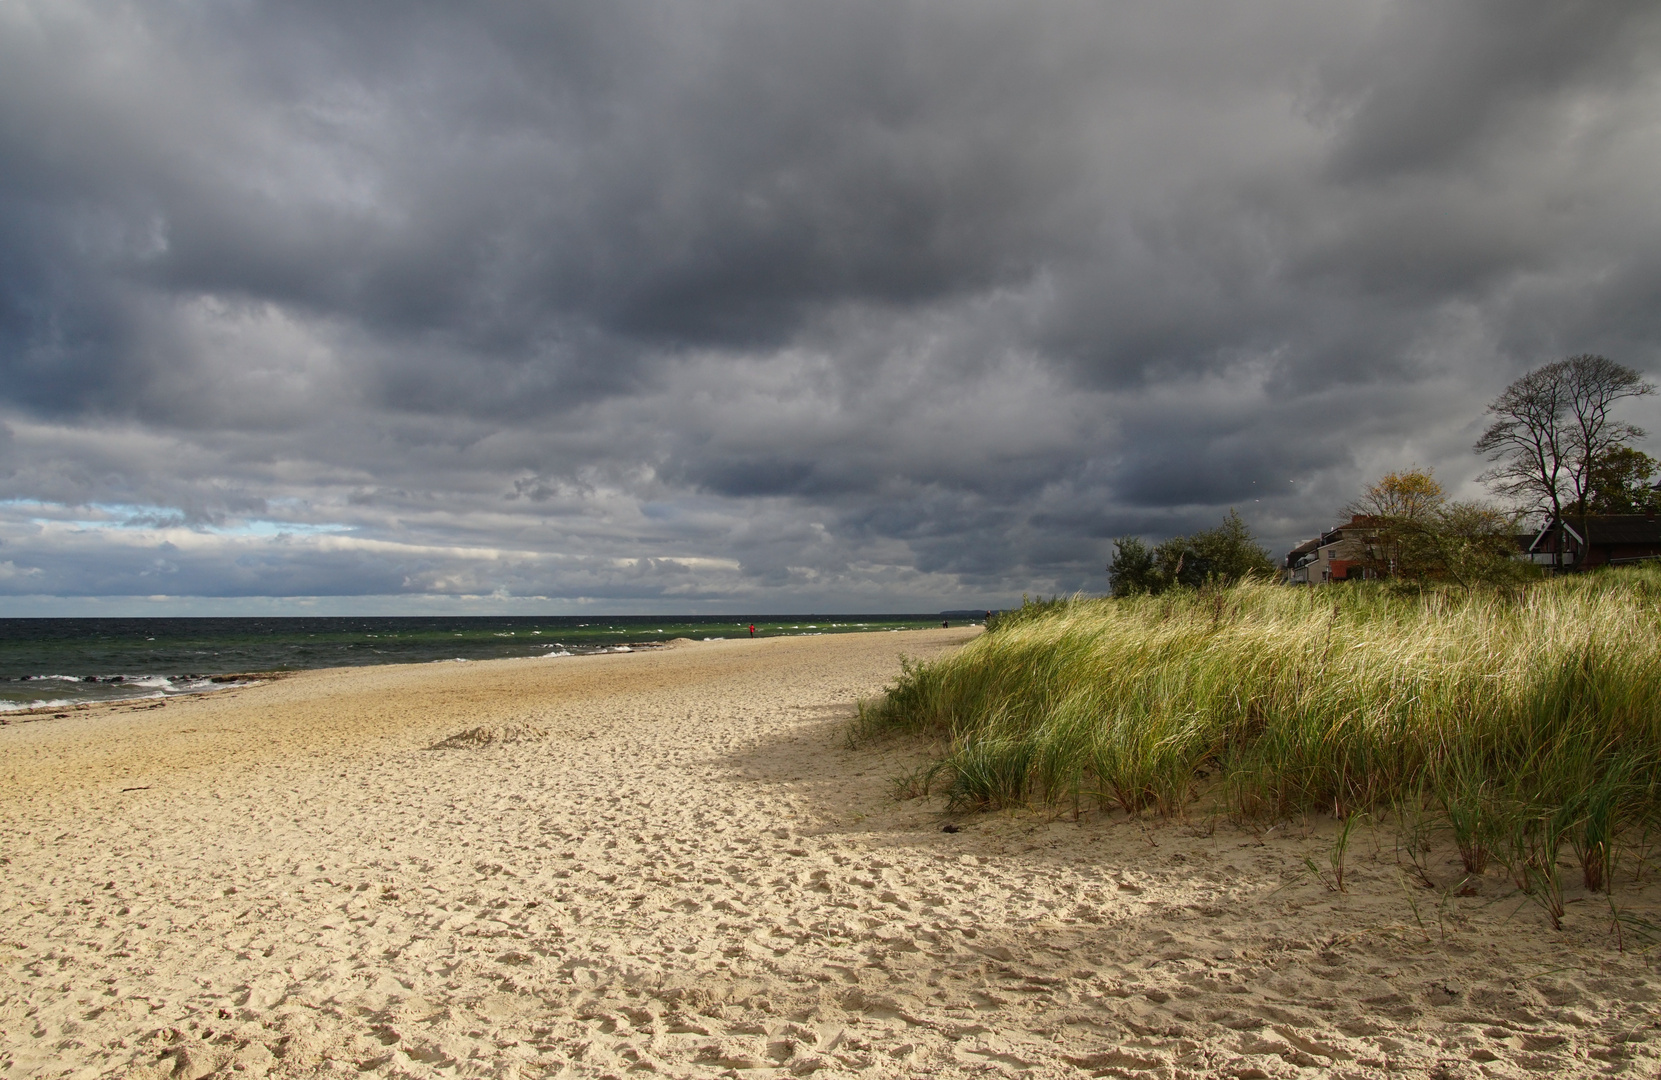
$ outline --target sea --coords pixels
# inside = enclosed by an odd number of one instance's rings
[[[553,662],[575,655],[653,649],[677,638],[712,640],[749,637],[752,622],[757,637],[917,629],[941,624],[940,614],[734,617],[641,616],[89,618],[0,618],[0,715],[122,699],[162,698],[227,689],[258,681],[261,674],[343,666],[476,661],[512,657],[538,657]]]

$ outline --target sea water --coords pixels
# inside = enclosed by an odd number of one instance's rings
[[[245,685],[259,673],[392,663],[461,662],[511,657],[543,657],[553,661],[576,654],[653,648],[676,638],[709,639],[747,638],[753,622],[758,637],[938,627],[939,615],[760,616],[756,617],[616,616],[532,617],[132,618],[0,619],[0,713],[127,698],[166,697]]]

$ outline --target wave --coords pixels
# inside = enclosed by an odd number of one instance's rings
[[[22,698],[5,696],[17,692],[8,687],[0,690],[0,713],[63,708],[91,704],[163,698],[245,687],[256,684],[259,680],[204,676],[126,675],[106,676],[31,675],[19,678],[16,682],[27,684],[50,682],[66,684],[64,690],[75,689],[82,692],[74,696],[63,696]]]
[[[164,676],[142,676],[126,679],[126,685],[148,688],[165,690],[171,688],[174,684],[171,678]]]
[[[80,703],[66,699],[43,700],[28,702],[0,702],[0,712],[12,712],[39,709],[55,708],[56,709],[67,708]]]

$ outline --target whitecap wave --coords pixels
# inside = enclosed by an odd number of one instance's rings
[[[9,713],[148,700],[255,686],[260,680],[205,676],[123,675],[101,677],[47,676],[28,676],[17,681],[25,683],[50,681],[77,684],[85,689],[85,693],[76,697],[39,698],[28,700],[0,700],[0,713]]]
[[[57,709],[67,708],[79,703],[63,699],[55,699],[51,700],[39,700],[27,702],[0,702],[0,713],[52,708]]]
[[[155,675],[127,677],[124,680],[124,685],[150,689],[168,690],[174,688],[174,682],[170,677]]]

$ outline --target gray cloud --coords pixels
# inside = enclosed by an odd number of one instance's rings
[[[1082,3],[855,3],[802,8],[749,2],[423,5],[107,5],[14,1],[0,8],[0,457],[0,595],[33,596],[343,597],[664,608],[922,608],[1005,602],[1025,591],[1099,590],[1112,536],[1202,528],[1234,505],[1277,547],[1321,527],[1370,475],[1417,461],[1465,488],[1479,466],[1467,449],[1485,401],[1524,368],[1565,353],[1596,349],[1643,369],[1658,361],[1654,116],[1661,17],[1650,4],[1163,5],[1135,12]]]

